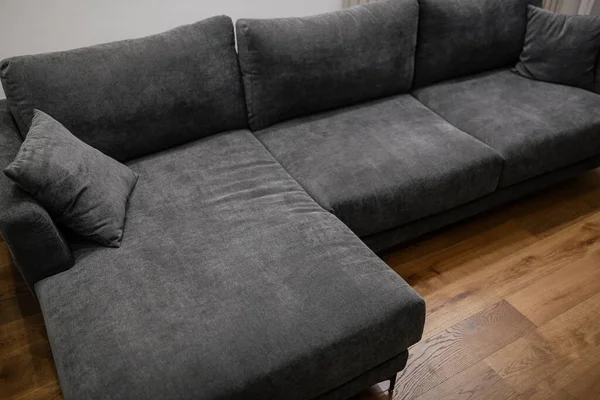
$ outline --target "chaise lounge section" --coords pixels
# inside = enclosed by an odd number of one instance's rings
[[[81,140],[126,165],[140,177],[129,199],[121,247],[105,248],[54,222],[44,207],[4,176],[0,176],[0,228],[20,271],[40,302],[65,399],[345,399],[374,384],[391,378],[407,364],[409,347],[420,340],[425,322],[425,302],[374,253],[520,197],[600,165],[600,95],[580,89],[526,79],[511,72],[523,45],[528,4],[527,0],[383,0],[367,5],[316,17],[237,21],[237,53],[232,20],[227,17],[216,17],[153,36],[58,53],[13,58],[0,63],[0,75],[8,100],[0,102],[0,164],[11,164],[28,131],[35,108],[50,114]],[[561,96],[569,101],[547,101]]]
[[[101,248],[87,243],[72,244],[75,266],[61,274],[39,282],[36,287],[66,398],[154,398],[237,399],[260,398],[339,398],[333,388],[343,391],[344,385],[358,378],[361,389],[391,376],[405,365],[408,347],[419,340],[424,320],[424,303],[400,277],[373,254],[342,222],[318,206],[272,157],[249,131],[235,131],[214,135],[200,141],[131,162],[127,165],[142,177],[130,201],[124,241],[120,249]]]

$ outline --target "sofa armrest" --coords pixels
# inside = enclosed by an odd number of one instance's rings
[[[67,269],[73,265],[73,258],[67,242],[45,209],[25,192],[0,172],[0,230],[8,246],[17,267],[31,289],[37,281]],[[6,167],[14,158],[21,144],[21,140],[15,123],[7,107],[5,100],[0,100],[0,169]]]

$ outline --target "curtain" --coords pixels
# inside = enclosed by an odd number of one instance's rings
[[[594,8],[595,4],[595,0],[581,0],[581,3],[579,7],[578,14],[581,15],[587,15],[591,14]]]
[[[358,5],[365,4],[366,4],[377,1],[378,0],[343,0],[344,9],[345,8],[346,8]]]
[[[595,0],[544,0],[543,4],[545,9],[555,12],[570,14],[588,15],[592,13],[593,7],[594,9]]]
[[[548,10],[555,12],[570,14],[588,15],[592,13],[596,0],[543,0],[543,7]],[[378,0],[343,0],[343,4],[345,8],[373,2]]]
[[[559,12],[560,8],[561,10],[561,5],[562,1],[560,0],[544,0],[543,5],[545,9],[555,12]]]

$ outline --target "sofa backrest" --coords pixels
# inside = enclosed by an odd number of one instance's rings
[[[542,0],[419,0],[419,29],[415,65],[415,87],[421,87],[437,82],[516,64],[523,47],[527,21],[527,4],[541,6]]]
[[[12,58],[0,62],[0,75],[10,108],[24,138],[30,126],[34,108],[40,109],[59,121],[80,139],[117,160],[124,161],[218,132],[247,127],[245,103],[234,41],[233,23],[229,17],[219,16],[151,36],[62,52]]]
[[[240,63],[246,94],[250,126],[254,130],[262,129],[280,121],[368,100],[409,91],[412,82],[418,17],[418,0],[381,0],[377,2],[337,12],[301,18],[265,19],[241,19],[236,25]]]
[[[598,58],[596,61],[595,71],[594,90],[596,93],[600,94],[600,57],[598,57]]]

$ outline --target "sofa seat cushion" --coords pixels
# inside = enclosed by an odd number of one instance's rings
[[[341,385],[403,352],[420,338],[424,321],[424,304],[419,296],[358,239],[344,224],[316,204],[248,131],[237,131],[214,136],[128,164],[141,177],[131,197],[123,244],[119,249],[102,248],[87,242],[72,241],[75,266],[68,271],[40,281],[36,286],[65,399],[253,399],[264,398],[311,399]]]
[[[419,100],[452,124],[495,149],[505,161],[499,186],[508,186],[572,164],[600,154],[600,95],[573,87],[531,80],[520,76],[508,70],[498,70],[416,90],[414,94]]]
[[[409,95],[401,95],[281,124],[255,133],[281,164],[323,207],[336,215],[360,236],[377,233],[454,207],[492,192],[496,187],[502,163],[497,153],[484,144],[449,124]]]

